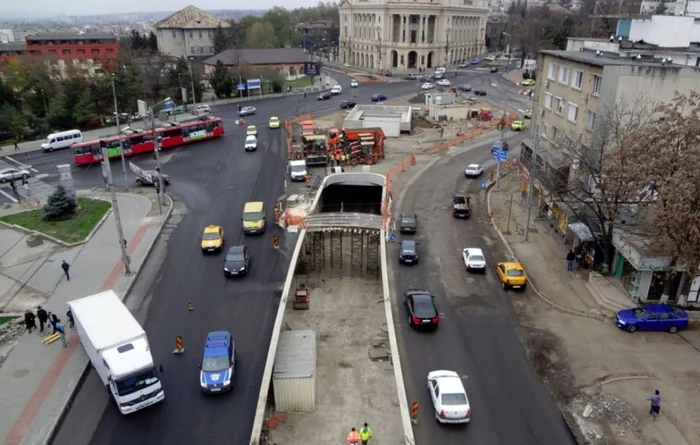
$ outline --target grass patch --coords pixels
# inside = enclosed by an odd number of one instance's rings
[[[84,240],[95,227],[111,207],[111,203],[101,200],[95,200],[87,198],[77,197],[79,209],[73,218],[60,221],[45,221],[43,209],[29,211],[1,217],[0,220],[8,224],[13,224],[34,231],[40,232],[67,243],[76,243]]]
[[[310,76],[305,76],[294,79],[296,80],[286,81],[285,84],[286,88],[292,87],[293,88],[301,88],[308,87],[313,85],[313,78]]]
[[[0,326],[12,321],[16,319],[17,317],[0,316]]]

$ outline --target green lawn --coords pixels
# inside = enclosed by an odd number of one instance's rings
[[[11,317],[3,316],[1,317],[0,318],[0,325],[2,325],[12,321],[18,317]]]
[[[111,203],[104,201],[78,197],[78,202],[80,209],[73,218],[60,221],[45,221],[43,209],[29,211],[6,216],[0,218],[3,222],[46,234],[67,243],[76,243],[84,240],[111,207]]]
[[[310,76],[304,76],[291,81],[286,81],[286,86],[288,89],[290,85],[293,88],[300,88],[312,86],[313,82],[313,78]]]

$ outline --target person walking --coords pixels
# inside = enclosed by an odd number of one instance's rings
[[[63,270],[66,277],[67,281],[70,281],[70,276],[69,272],[70,266],[65,260],[63,260],[61,266],[61,267]]]
[[[67,343],[65,330],[63,325],[60,322],[60,320],[57,320],[55,327],[57,332],[59,333],[60,337],[63,347],[67,347]]]
[[[570,250],[566,257],[567,265],[567,271],[571,272],[572,270],[573,272],[573,265],[576,258],[576,254],[571,250]]]
[[[20,149],[20,148],[17,143],[17,141],[15,141],[14,144],[14,151],[19,151]]]
[[[44,309],[40,306],[38,306],[37,313],[37,317],[39,321],[39,326],[40,332],[44,331],[45,324],[47,323],[49,317],[45,309]]]
[[[35,316],[30,310],[26,310],[24,316],[25,326],[29,334],[31,334],[33,328],[36,328]]]
[[[18,197],[18,194],[16,185],[13,179],[10,180],[10,185],[14,195],[17,197]]]
[[[357,445],[360,443],[361,439],[359,434],[354,427],[353,427],[347,436],[347,443],[350,445]]]
[[[56,327],[56,326],[59,321],[59,320],[55,313],[53,313],[49,312],[49,321],[51,324],[53,329],[52,330],[52,335],[56,333],[57,332]]]
[[[660,405],[661,399],[659,390],[655,390],[654,394],[650,397],[645,400],[650,401],[650,410],[649,412],[653,419],[656,420],[660,412]]]
[[[369,440],[370,439],[371,439],[373,434],[371,428],[367,425],[369,424],[365,422],[363,427],[361,428],[359,433],[360,435],[362,445],[367,445]]]
[[[70,309],[66,312],[67,320],[68,318],[69,329],[74,329],[75,325],[75,323],[72,312]]]

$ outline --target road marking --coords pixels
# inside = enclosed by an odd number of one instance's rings
[[[5,160],[6,159],[14,163],[20,167],[26,169],[28,169],[36,173],[39,171],[31,167],[31,165],[27,165],[20,162],[16,160],[10,156],[5,156]]]
[[[35,179],[40,179],[45,178],[50,176],[50,174],[46,173],[43,174],[35,175]]]
[[[5,196],[13,202],[16,203],[18,202],[16,198],[15,198],[9,194],[2,190],[0,190],[0,193]]]

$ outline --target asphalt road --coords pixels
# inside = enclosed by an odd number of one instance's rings
[[[418,214],[420,226],[417,235],[399,236],[416,238],[419,243],[421,263],[413,267],[398,265],[397,244],[390,246],[389,257],[393,274],[396,299],[395,312],[402,362],[409,401],[419,401],[419,425],[413,428],[417,444],[455,444],[474,443],[494,445],[562,445],[575,443],[551,395],[529,365],[524,349],[517,336],[513,324],[510,299],[521,298],[521,294],[502,290],[495,275],[495,263],[507,259],[502,243],[488,227],[484,192],[480,190],[480,184],[489,174],[488,169],[481,180],[464,178],[464,168],[471,163],[479,163],[493,169],[494,163],[490,158],[490,141],[444,157],[407,188],[402,203],[402,212]],[[472,408],[471,422],[467,426],[441,425],[436,422],[427,386],[427,373],[438,369],[452,370],[463,376]],[[428,289],[434,295],[441,318],[441,325],[436,332],[418,332],[408,326],[406,312],[403,306],[403,292],[409,288]],[[486,255],[488,270],[484,276],[466,273],[461,255],[461,248],[480,247]],[[468,220],[458,220],[451,215],[451,197],[458,192],[472,196],[473,217]],[[512,155],[517,156],[519,143],[526,135],[509,133]]]

